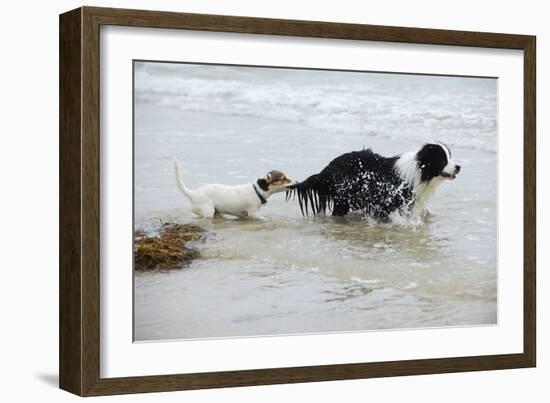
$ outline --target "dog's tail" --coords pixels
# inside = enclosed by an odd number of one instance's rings
[[[300,207],[301,212],[305,216],[309,215],[309,209],[315,215],[322,213],[326,213],[326,209],[332,209],[333,202],[333,198],[330,194],[327,187],[320,178],[318,174],[314,174],[303,181],[287,187],[286,192],[286,200],[297,197]]]
[[[181,177],[181,173],[180,171],[179,164],[176,158],[174,158],[174,166],[176,181],[176,183],[181,192],[192,202],[197,199],[197,192],[193,190],[186,187]]]

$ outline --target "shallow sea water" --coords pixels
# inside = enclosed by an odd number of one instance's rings
[[[233,68],[205,70],[199,66],[145,64],[136,66],[135,142],[135,228],[149,228],[160,221],[191,222],[208,229],[207,239],[195,245],[205,257],[180,270],[135,273],[135,341],[331,332],[449,326],[491,325],[497,323],[496,120],[496,84],[481,80],[431,84],[430,76],[404,80],[403,76],[379,75],[354,76],[347,81],[312,77],[306,72],[250,72]],[[354,214],[344,218],[301,216],[297,201],[285,202],[284,194],[274,194],[260,212],[264,220],[204,219],[192,215],[189,202],[175,186],[171,158],[178,157],[186,185],[193,188],[209,183],[239,184],[252,181],[277,168],[298,181],[320,170],[337,155],[366,146],[386,156],[412,150],[429,140],[443,140],[452,147],[453,157],[463,168],[456,181],[444,181],[429,205],[436,215],[426,221],[401,219],[389,224],[376,223]],[[364,105],[366,116],[386,115],[387,119],[363,119],[352,96],[364,79],[363,102],[370,90],[374,109]],[[280,93],[285,85],[292,88],[292,97],[286,100]],[[292,105],[297,112],[284,120],[285,105]],[[434,114],[434,99],[449,101],[437,106],[438,118],[428,117]],[[270,112],[252,108],[254,91],[258,93],[256,103]],[[273,95],[272,105],[264,99],[266,90]],[[349,114],[350,126],[345,125],[344,113]],[[394,130],[402,120],[401,136]],[[354,130],[368,123],[370,130]],[[427,86],[431,93],[422,99]]]

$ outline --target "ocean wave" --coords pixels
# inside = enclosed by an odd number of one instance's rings
[[[315,129],[338,133],[378,136],[422,142],[438,140],[449,145],[492,152],[496,152],[497,140],[496,85],[489,85],[481,79],[464,78],[403,76],[393,75],[337,72],[339,80],[332,76],[326,80],[317,72],[290,70],[269,69],[239,68],[234,67],[143,64],[135,72],[135,97],[139,101],[181,108],[180,110],[256,117],[301,123]],[[363,81],[356,77],[362,74]],[[466,80],[477,80],[478,84]]]

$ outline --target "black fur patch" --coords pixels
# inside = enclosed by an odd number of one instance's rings
[[[421,170],[421,181],[428,181],[441,174],[448,162],[445,151],[441,145],[437,144],[425,144],[417,154],[416,157],[418,161],[418,164]]]
[[[286,199],[297,197],[303,215],[323,213],[329,210],[336,216],[342,216],[353,210],[359,210],[365,214],[380,220],[386,220],[391,212],[398,210],[409,210],[414,204],[414,192],[409,183],[401,177],[395,166],[400,156],[384,157],[369,149],[343,154],[332,161],[319,173],[311,176],[305,180],[287,188]],[[420,175],[421,182],[426,182],[440,175],[449,161],[444,146],[437,144],[425,144],[416,154],[416,162]]]
[[[310,210],[313,214],[324,213],[328,210],[332,210],[332,215],[339,216],[347,215],[350,210],[360,210],[365,214],[381,220],[386,219],[390,213],[404,206],[410,206],[413,202],[413,194],[408,184],[404,182],[394,168],[398,157],[387,158],[375,153],[369,149],[342,154],[331,162],[318,174],[313,175],[302,182],[289,187],[287,191],[287,200],[293,196],[298,198],[302,214],[308,215]]]
[[[265,179],[262,178],[257,180],[257,185],[264,191],[268,191],[269,189],[269,185],[266,179]]]

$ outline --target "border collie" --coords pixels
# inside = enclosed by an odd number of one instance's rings
[[[248,217],[262,218],[256,214],[271,195],[283,191],[294,182],[287,178],[285,174],[276,170],[269,171],[263,178],[258,179],[254,182],[240,185],[232,186],[220,184],[209,184],[194,190],[187,188],[182,179],[178,162],[174,158],[174,166],[177,186],[192,204],[192,212],[201,217],[210,218],[224,214],[232,215],[243,218]]]
[[[423,214],[428,212],[426,205],[436,188],[446,179],[455,179],[461,168],[451,160],[451,152],[447,146],[440,143],[423,145],[420,150],[391,157],[385,157],[375,153],[370,148],[344,154],[331,161],[321,172],[287,188],[287,200],[293,196],[297,197],[303,215],[307,216],[310,210],[314,215],[331,210],[333,216],[343,216],[352,211],[361,211],[366,215],[381,221],[387,221],[393,212],[401,214],[419,213]]]

